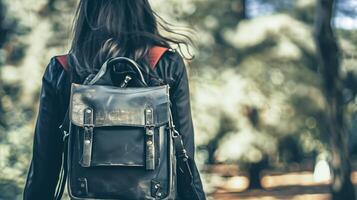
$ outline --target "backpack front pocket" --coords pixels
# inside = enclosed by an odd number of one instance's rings
[[[147,141],[145,128],[139,127],[131,127],[128,126],[124,127],[99,127],[93,129],[93,134],[89,143],[93,143],[87,146],[88,138],[86,135],[85,130],[80,128],[78,134],[79,140],[79,152],[78,150],[80,160],[79,161],[82,167],[110,166],[137,167],[146,167],[147,147]],[[153,148],[153,153],[152,158],[156,167],[159,163],[160,139],[158,130],[154,129],[153,141],[150,140],[150,144]],[[89,150],[85,148],[92,148]]]

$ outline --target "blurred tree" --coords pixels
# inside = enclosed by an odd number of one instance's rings
[[[6,35],[7,31],[4,26],[5,16],[5,7],[2,1],[0,1],[0,48],[1,48],[3,44],[6,40]]]
[[[322,81],[319,72],[312,26],[314,22],[316,4],[315,0],[248,0],[244,2],[237,0],[216,1],[212,0],[203,1],[195,0],[176,1],[172,0],[175,9],[162,9],[159,13],[166,13],[176,19],[182,18],[199,32],[197,40],[199,49],[197,59],[192,63],[190,68],[194,118],[196,134],[196,141],[205,154],[208,163],[238,163],[248,168],[241,168],[249,171],[253,184],[257,182],[261,166],[254,166],[268,157],[268,164],[281,170],[300,169],[288,167],[293,163],[299,167],[306,158],[312,163],[316,155],[325,151],[326,145],[325,141],[329,138],[325,133],[326,122],[325,118],[324,95],[321,91]],[[353,35],[350,30],[342,39],[344,52],[349,43],[353,43]],[[246,107],[257,108],[249,116],[246,111]],[[227,121],[231,121],[230,128],[224,128]],[[244,16],[238,8],[244,8]],[[164,1],[158,0],[158,5],[162,5]],[[259,122],[258,128],[254,125]],[[353,83],[350,78],[349,84]]]
[[[269,166],[268,159],[268,155],[264,154],[263,154],[261,159],[258,160],[254,162],[249,163],[248,166],[248,172],[249,184],[248,188],[251,189],[261,189],[262,187],[260,180],[261,178],[261,172]],[[247,106],[246,109],[245,114],[252,127],[256,130],[259,131],[260,127],[260,123],[259,110],[255,107],[251,107]],[[265,151],[262,148],[261,151]]]
[[[294,83],[303,85],[307,87],[312,86],[317,86],[316,82],[312,82],[307,80],[304,82],[300,80],[302,74],[310,73],[313,78],[316,68],[316,58],[310,40],[302,40],[303,37],[309,38],[308,29],[303,22],[297,20],[286,15],[278,14],[250,19],[242,18],[234,5],[241,5],[240,1],[230,1],[221,2],[211,1],[203,2],[199,1],[195,4],[198,9],[196,12],[187,16],[191,23],[203,30],[201,34],[202,39],[208,39],[200,44],[200,55],[193,66],[206,63],[207,67],[200,70],[199,67],[191,69],[193,74],[200,74],[211,67],[218,71],[224,71],[229,67],[237,68],[232,72],[240,75],[249,80],[256,81],[257,86],[262,94],[274,99],[274,91],[281,90],[281,86],[286,80],[293,84],[289,87],[295,87]],[[260,105],[256,106],[252,105],[253,110],[250,115],[245,115],[245,118],[249,119],[251,126],[255,127],[256,123],[267,110]],[[275,7],[279,10],[290,9],[292,5],[286,1],[286,6],[279,6],[277,1],[265,1],[265,3]],[[259,131],[263,132],[268,129],[263,119]],[[308,107],[306,115],[301,112],[306,110],[300,109],[302,117],[315,112]],[[299,72],[292,70],[294,67],[300,69],[304,66],[312,71],[303,70]],[[294,104],[298,93],[292,93],[293,97],[288,102]],[[296,100],[294,107],[301,107],[300,101]],[[225,136],[217,138],[215,136],[208,144],[220,138],[225,138]],[[244,3],[248,5],[254,2],[248,0]],[[217,77],[218,80],[213,79],[213,85],[220,81]],[[305,9],[298,7],[299,11],[303,12]],[[245,15],[249,15],[249,10],[248,8]],[[233,77],[222,77],[226,80]],[[238,92],[237,88],[231,92]],[[305,76],[307,79],[312,77]],[[310,4],[305,7],[312,6]],[[221,21],[218,19],[226,19]]]
[[[3,25],[5,16],[5,8],[3,3],[2,0],[0,0],[0,49],[2,49],[3,45],[6,40],[6,32],[7,32]],[[3,117],[3,115],[0,115],[0,127],[4,127],[5,125],[5,120]],[[3,113],[4,111],[1,100],[0,102],[0,113]],[[3,89],[0,87],[0,97],[4,95]],[[0,68],[2,64],[1,58],[0,61]],[[0,86],[2,85],[3,85],[0,78]],[[0,135],[0,139],[2,137],[4,137]]]
[[[318,49],[319,62],[323,78],[325,99],[326,99],[326,115],[327,119],[326,134],[329,135],[332,154],[332,159],[331,163],[332,169],[332,184],[331,188],[332,192],[332,199],[339,200],[355,199],[355,191],[350,179],[351,175],[351,168],[348,150],[348,133],[345,127],[343,100],[343,84],[341,83],[339,49],[335,35],[331,25],[333,14],[334,0],[318,0],[316,18],[316,28],[315,32],[316,36],[316,41]]]
[[[55,9],[55,4],[56,0],[48,0],[48,4],[47,4],[50,11],[54,11]]]
[[[234,5],[240,5],[239,1],[195,1],[196,12],[188,13],[185,19],[199,30],[199,56],[192,64],[191,71],[194,89],[193,102],[194,116],[198,138],[197,143],[207,150],[209,163],[215,162],[238,163],[242,169],[247,170],[250,180],[250,188],[260,188],[260,172],[265,168],[276,166],[281,170],[290,170],[289,165],[300,162],[308,156],[313,160],[315,154],[323,151],[324,145],[322,143],[324,123],[316,123],[322,120],[324,111],[322,102],[323,96],[320,91],[321,81],[318,75],[316,53],[312,34],[313,11],[315,7],[314,0],[284,1],[261,1],[249,0],[245,1],[245,17],[240,18]],[[274,9],[271,13],[264,16],[256,17],[251,15],[252,4],[258,4],[264,2],[264,9]],[[227,118],[233,122],[233,128],[222,130],[222,118]],[[292,150],[290,144],[298,144]],[[222,97],[217,100],[217,96]]]
[[[248,164],[248,172],[249,184],[248,189],[261,189],[263,188],[261,182],[261,172],[269,166],[268,160],[267,156],[264,156],[262,159],[257,162],[253,162]]]
[[[279,161],[285,164],[286,165],[293,163],[297,163],[296,164],[300,163],[303,159],[303,153],[301,152],[302,148],[300,144],[299,145],[299,140],[295,137],[297,137],[296,134],[292,134],[294,135],[288,135],[281,138],[278,145],[279,157]]]
[[[222,138],[226,135],[227,132],[234,131],[235,127],[236,128],[234,124],[235,123],[232,119],[227,116],[223,116],[219,119],[220,121],[220,127],[217,133],[214,137],[207,145],[208,156],[207,161],[208,164],[216,164],[217,162],[217,158],[216,160],[215,153],[216,151],[219,147],[221,139]]]

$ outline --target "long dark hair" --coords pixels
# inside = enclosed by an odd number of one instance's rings
[[[83,79],[86,76],[91,73],[95,73],[106,60],[113,57],[124,56],[131,58],[139,62],[148,64],[147,56],[149,49],[153,46],[157,46],[170,47],[170,45],[181,46],[183,43],[187,47],[192,41],[189,37],[181,33],[176,33],[170,28],[170,24],[158,16],[152,9],[148,0],[80,0],[76,13],[73,30],[74,36],[70,51],[70,57],[69,62],[76,74]],[[164,36],[159,33],[158,27],[172,35],[170,37]]]

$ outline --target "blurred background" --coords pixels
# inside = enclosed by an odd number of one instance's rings
[[[196,31],[193,37],[198,46],[192,50],[196,58],[188,63],[190,79],[191,97],[197,149],[196,156],[209,199],[262,199],[266,200],[287,199],[321,200],[326,199],[347,200],[356,198],[354,194],[357,180],[357,0],[165,0],[151,0],[152,5],[158,14],[174,25],[190,27]],[[0,200],[20,200],[32,153],[33,132],[38,108],[39,90],[44,69],[52,56],[66,53],[69,49],[72,22],[77,0],[0,0]]]

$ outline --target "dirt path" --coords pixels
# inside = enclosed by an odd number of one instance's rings
[[[279,187],[269,190],[251,190],[237,193],[233,192],[229,192],[221,190],[216,192],[212,197],[216,200],[231,200],[235,199],[248,200],[326,200],[330,199],[329,191],[328,186],[295,186]]]

